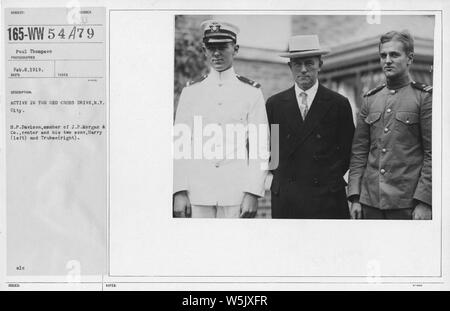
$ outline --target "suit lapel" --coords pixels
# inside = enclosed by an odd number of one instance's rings
[[[298,146],[308,137],[319,124],[319,122],[322,118],[328,111],[331,107],[332,104],[327,95],[327,91],[323,86],[319,84],[318,90],[314,99],[311,105],[311,107],[301,128],[293,145],[290,153],[293,153]],[[301,120],[301,115],[299,110],[297,106],[299,117]],[[295,97],[295,90],[294,95]],[[295,101],[296,104],[296,98]]]

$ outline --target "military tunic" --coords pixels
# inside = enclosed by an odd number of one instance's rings
[[[268,171],[263,162],[267,162],[258,152],[256,157],[249,158],[249,146],[255,146],[267,148],[269,131],[264,99],[259,84],[235,74],[232,68],[220,73],[212,69],[207,77],[184,88],[181,94],[174,124],[185,124],[192,132],[192,151],[193,159],[175,159],[174,164],[174,193],[186,190],[192,205],[212,205],[225,206],[241,204],[245,191],[259,196],[264,196],[264,182]],[[209,157],[204,153],[201,158],[195,158],[195,149],[200,140],[199,130],[206,130],[207,125],[214,125],[216,129],[220,129],[223,135],[223,157]],[[227,137],[227,125],[240,126],[246,130],[244,139]],[[258,132],[257,136],[249,135],[248,125],[266,129]],[[211,134],[205,131],[200,148],[206,147]],[[242,156],[242,150],[247,150],[247,155]]]
[[[353,141],[349,177],[349,198],[359,196],[359,203],[384,210],[407,208],[413,208],[418,201],[431,205],[432,172],[431,165],[432,92],[431,87],[412,82],[397,89],[390,90],[384,85],[368,92],[365,96],[358,118],[357,127]]]

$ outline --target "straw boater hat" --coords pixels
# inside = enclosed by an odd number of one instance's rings
[[[280,54],[281,57],[292,58],[308,57],[312,56],[329,54],[327,53],[331,52],[327,49],[320,48],[319,40],[317,35],[298,35],[290,38],[289,40],[288,51]]]
[[[215,20],[208,20],[203,22],[200,26],[203,32],[203,43],[208,44],[221,43],[232,42],[236,43],[237,39],[237,35],[239,32],[239,28],[231,23]]]

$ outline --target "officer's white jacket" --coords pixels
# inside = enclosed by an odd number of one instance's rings
[[[264,99],[261,91],[256,83],[238,77],[232,68],[220,73],[211,68],[209,75],[201,81],[185,87],[181,94],[176,114],[174,132],[174,193],[186,190],[192,205],[215,205],[224,206],[241,204],[245,191],[259,196],[264,196],[264,183],[267,173],[269,131]],[[239,137],[233,129],[242,129],[243,137]]]

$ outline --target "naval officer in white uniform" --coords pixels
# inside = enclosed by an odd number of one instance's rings
[[[192,150],[198,143],[198,134],[194,133],[195,128],[205,129],[209,125],[214,125],[216,129],[221,129],[223,134],[222,157],[211,158],[205,155],[200,159],[174,159],[173,217],[212,218],[250,218],[255,217],[258,205],[257,198],[264,196],[264,184],[267,173],[267,160],[260,151],[265,149],[264,144],[268,145],[268,124],[263,95],[258,83],[236,74],[233,68],[233,60],[239,49],[236,43],[238,28],[230,23],[208,20],[201,24],[203,35],[203,49],[211,69],[208,75],[190,83],[182,90],[176,114],[175,125],[187,125],[192,135]],[[227,125],[236,126],[245,129],[245,139],[226,137]],[[248,130],[251,126],[258,129],[257,135],[251,135]],[[208,137],[203,137],[202,146],[208,141]],[[246,150],[246,155],[242,157],[242,150]],[[258,151],[250,149],[257,147]]]

